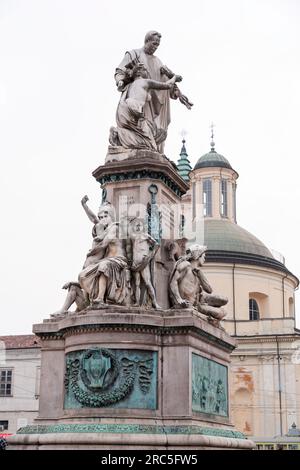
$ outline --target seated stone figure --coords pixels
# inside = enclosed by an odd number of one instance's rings
[[[62,307],[56,312],[50,315],[52,318],[58,316],[69,313],[69,309],[75,302],[76,306],[75,314],[86,308],[89,304],[89,299],[87,295],[81,288],[80,284],[77,282],[67,282],[62,288],[68,291],[66,298]]]
[[[82,270],[79,275],[79,282],[70,282],[65,284],[63,288],[68,290],[66,299],[61,309],[50,316],[54,317],[58,315],[68,313],[70,307],[75,303],[77,307],[76,312],[83,310],[91,304],[97,305],[114,304],[125,305],[129,296],[128,289],[128,275],[129,271],[126,252],[125,240],[119,237],[119,224],[113,221],[113,211],[110,203],[104,203],[99,210],[98,216],[93,213],[87,205],[88,197],[84,196],[81,203],[89,219],[94,223],[93,232],[93,243],[92,247],[88,253]]]
[[[149,149],[154,151],[158,151],[158,146],[166,137],[166,131],[158,129],[151,114],[151,108],[145,104],[152,100],[151,90],[170,90],[176,81],[180,81],[181,77],[174,75],[172,78],[165,82],[150,79],[144,64],[138,63],[133,67],[132,78],[133,81],[126,86],[121,96],[116,115],[117,124],[117,128],[113,127],[110,130],[110,144],[114,146],[118,145],[128,149]]]
[[[78,277],[80,286],[88,295],[91,303],[106,304],[115,304],[124,305],[128,296],[127,287],[127,275],[128,267],[125,242],[119,235],[119,224],[113,221],[114,215],[112,207],[109,203],[105,203],[100,207],[98,217],[89,209],[86,203],[88,199],[86,195],[82,200],[82,204],[89,218],[94,224],[94,228],[93,233],[94,237],[92,249],[88,252],[87,257],[82,270]]]
[[[174,267],[170,280],[170,297],[174,308],[182,308],[195,307],[200,312],[215,319],[220,320],[225,317],[226,311],[221,307],[227,304],[228,298],[213,294],[212,288],[203,273],[201,269],[205,261],[205,254],[207,247],[196,244],[186,250],[186,255],[179,258]]]

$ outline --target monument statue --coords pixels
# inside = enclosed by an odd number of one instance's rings
[[[127,51],[122,61],[116,70],[115,78],[118,89],[122,94],[117,112],[117,128],[112,128],[110,132],[110,144],[115,145],[121,145],[125,148],[151,148],[162,153],[170,119],[170,98],[179,100],[190,110],[193,104],[181,92],[175,83],[181,81],[182,77],[173,73],[168,67],[163,65],[159,58],[154,55],[160,43],[161,34],[155,31],[151,31],[146,34],[143,48]],[[141,68],[137,64],[143,64],[147,72],[142,78],[149,80],[143,84],[145,98],[141,98],[142,84],[136,82],[138,77],[141,77]],[[137,125],[139,114],[141,119],[146,120],[140,123],[141,131]],[[140,104],[127,102],[135,98]],[[155,142],[149,136],[149,130]],[[131,131],[131,135],[127,132],[123,130]],[[147,82],[147,91],[145,88]]]
[[[62,287],[68,291],[63,307],[50,316],[54,317],[68,313],[72,305],[76,304],[76,313],[81,311],[90,306],[94,307],[109,304],[148,306],[141,295],[141,281],[149,297],[153,308],[157,309],[161,308],[157,302],[153,281],[153,274],[150,268],[150,264],[159,249],[159,245],[145,230],[145,224],[141,219],[135,218],[130,220],[129,230],[124,239],[124,229],[119,222],[114,222],[114,212],[110,203],[106,202],[101,205],[97,216],[87,205],[88,197],[83,196],[81,203],[88,217],[94,225],[92,230],[93,242],[92,247],[87,254],[82,270],[78,277],[80,282],[68,282]],[[134,297],[131,288],[132,282],[134,287]]]
[[[92,245],[87,254],[77,282],[68,282],[63,287],[68,293],[60,310],[32,328],[41,341],[41,381],[38,418],[9,438],[9,445],[19,450],[56,449],[119,450],[158,449],[163,451],[168,448],[175,450],[253,448],[254,444],[234,429],[230,421],[228,387],[228,367],[235,342],[219,324],[225,313],[226,298],[214,294],[202,271],[207,247],[194,245],[186,249],[187,238],[183,238],[182,197],[189,189],[189,184],[181,177],[175,164],[162,153],[170,120],[169,98],[177,98],[190,109],[192,105],[175,84],[182,78],[169,70],[154,54],[160,42],[161,34],[152,31],[146,35],[144,48],[127,52],[115,75],[118,88],[122,93],[117,113],[117,128],[111,128],[109,147],[105,162],[92,172],[102,189],[102,203],[97,214],[89,208],[87,195],[80,202],[92,225]],[[116,214],[109,200],[120,210]],[[76,303],[76,312],[68,311]]]
[[[157,309],[161,309],[157,302],[152,278],[153,276],[150,269],[150,263],[154,258],[159,248],[158,244],[145,230],[144,222],[141,219],[135,218],[131,220],[130,232],[130,236],[132,243],[131,245],[132,249],[132,261],[131,268],[134,280],[135,290],[135,305],[140,306],[142,302],[140,285],[143,280],[147,292],[150,298],[153,308]]]
[[[221,307],[227,304],[228,298],[213,294],[212,288],[203,273],[201,269],[205,261],[205,254],[207,247],[196,244],[186,250],[186,255],[179,258],[175,265],[170,278],[170,296],[173,307],[182,308],[195,307],[199,312],[212,317],[218,320],[222,320],[225,316],[227,312]]]
[[[94,234],[93,245],[88,254],[82,270],[79,275],[79,283],[81,287],[88,295],[91,303],[105,304],[110,303],[124,305],[128,297],[127,278],[128,262],[127,262],[125,242],[119,235],[119,223],[114,221],[114,212],[112,207],[108,202],[101,205],[97,217],[87,206],[88,197],[86,195],[81,201],[84,209],[90,220],[94,223],[93,236]]]
[[[148,72],[144,65],[139,63],[133,67],[132,78],[132,82],[130,86],[126,87],[126,91],[123,92],[118,106],[116,115],[118,128],[112,127],[110,131],[110,141],[111,145],[120,145],[125,148],[143,148],[158,151],[158,145],[166,138],[166,133],[163,129],[158,129],[152,116],[149,112],[151,106],[146,106],[152,99],[151,90],[170,90],[179,77],[174,75],[171,79],[166,82],[148,79]]]

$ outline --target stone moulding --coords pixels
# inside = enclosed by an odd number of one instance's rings
[[[137,324],[139,325],[123,323],[125,324],[89,324],[65,328],[57,332],[39,332],[35,331],[35,334],[41,338],[41,340],[61,340],[69,336],[90,332],[117,331],[123,331],[136,332],[149,333],[160,336],[169,335],[179,335],[177,334],[186,335],[191,333],[213,344],[217,344],[221,348],[227,351],[231,352],[235,346],[222,340],[222,339],[212,335],[209,333],[201,329],[194,326],[172,326],[160,327]]]
[[[125,173],[118,175],[106,175],[98,179],[98,181],[102,186],[106,183],[113,183],[123,181],[133,180],[140,179],[144,179],[159,180],[161,181],[178,196],[181,197],[184,193],[172,180],[172,179],[168,177],[161,172],[150,171],[146,170],[141,170],[143,171],[139,171],[133,172],[133,171]]]
[[[117,162],[109,162],[93,171],[93,175],[100,184],[121,182],[130,180],[145,179],[158,180],[162,182],[179,197],[186,193],[189,188],[188,184],[182,179],[170,161],[165,156],[158,156],[157,158],[153,158],[153,152],[145,152],[140,154],[140,158],[131,158]],[[130,171],[127,170],[130,166]]]
[[[159,434],[200,435],[222,437],[240,439],[248,439],[240,432],[227,429],[195,426],[182,425],[174,426],[127,424],[57,424],[55,425],[29,425],[19,429],[16,434],[42,434],[65,433],[101,433],[144,434]]]

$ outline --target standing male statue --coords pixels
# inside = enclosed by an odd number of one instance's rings
[[[122,94],[127,93],[131,83],[133,81],[132,72],[137,64],[143,64],[148,73],[148,78],[157,82],[166,82],[175,76],[177,82],[182,80],[181,75],[176,75],[167,67],[163,65],[159,58],[154,55],[160,43],[161,34],[155,31],[151,31],[146,34],[143,48],[127,51],[122,61],[116,70],[115,78],[118,89]],[[162,153],[167,135],[167,131],[170,120],[170,98],[174,99],[178,99],[189,109],[191,109],[192,104],[187,97],[183,95],[175,83],[170,89],[164,89],[154,88],[149,90],[149,98],[144,106],[143,115],[156,126],[156,142],[158,151]],[[110,142],[117,144],[117,129],[113,128],[111,130]],[[117,114],[117,121],[118,127],[124,127],[123,123],[118,121],[118,111]]]

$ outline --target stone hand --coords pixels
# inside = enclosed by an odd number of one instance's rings
[[[181,82],[183,79],[184,78],[180,75],[175,75],[175,81],[177,82]]]
[[[89,199],[87,195],[86,195],[82,198],[81,203],[82,205],[86,203]]]
[[[169,81],[168,79],[168,84],[169,82],[170,87],[174,85],[176,81],[176,76],[174,75]]]
[[[117,85],[117,87],[118,91],[122,91],[124,87],[124,81],[122,80],[120,80]]]

